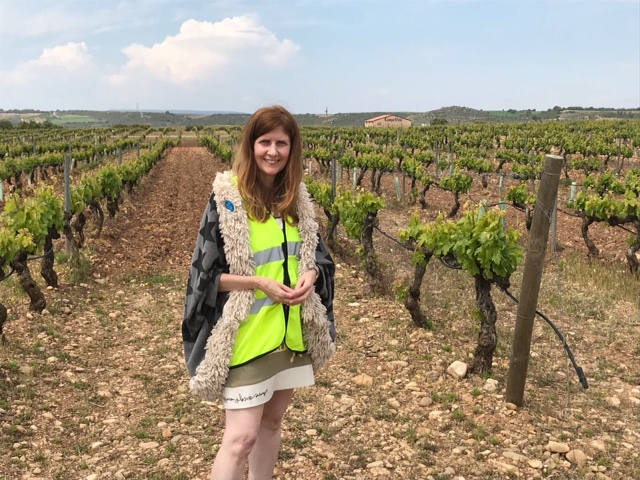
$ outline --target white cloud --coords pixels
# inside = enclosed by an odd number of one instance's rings
[[[7,85],[22,85],[30,82],[34,80],[48,79],[52,76],[74,72],[91,65],[92,61],[85,42],[75,43],[71,42],[51,48],[45,48],[39,58],[20,63],[11,70],[7,72],[0,72],[0,84]]]
[[[117,84],[125,83],[132,79],[149,75],[178,84],[182,84],[206,80],[238,67],[255,67],[257,73],[261,65],[276,66],[284,66],[293,58],[300,47],[290,40],[286,39],[280,41],[275,34],[262,25],[256,15],[245,15],[225,19],[216,23],[191,19],[183,23],[178,34],[166,37],[161,43],[157,43],[150,47],[134,43],[122,50],[129,59],[119,72],[109,77],[110,81]]]
[[[33,62],[36,66],[56,67],[60,67],[72,70],[80,68],[86,65],[91,61],[91,57],[88,52],[88,48],[85,42],[76,43],[70,42],[65,45],[58,46],[51,48],[45,49],[39,59]]]

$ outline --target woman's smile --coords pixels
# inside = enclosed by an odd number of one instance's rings
[[[265,185],[272,185],[275,178],[286,166],[288,161],[291,147],[291,140],[282,127],[280,127],[257,138],[254,144],[254,155],[258,170],[258,175],[261,182]]]

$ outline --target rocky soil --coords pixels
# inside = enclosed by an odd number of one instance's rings
[[[493,293],[499,314],[499,341],[491,376],[468,376],[465,371],[475,346],[477,325],[473,318],[473,282],[464,272],[452,271],[435,262],[429,265],[422,299],[434,326],[431,331],[415,328],[405,308],[392,298],[372,298],[366,277],[356,262],[337,256],[336,316],[338,324],[338,355],[317,378],[317,386],[297,391],[285,419],[280,457],[274,478],[311,480],[418,479],[444,480],[521,478],[592,479],[640,479],[640,316],[638,312],[639,284],[621,268],[615,252],[601,262],[586,263],[578,231],[568,224],[560,228],[562,252],[549,258],[539,304],[563,331],[590,383],[588,391],[581,388],[557,337],[543,321],[535,325],[524,407],[518,408],[504,399],[516,306],[500,292]],[[7,341],[0,349],[0,479],[144,479],[167,480],[206,479],[222,435],[224,413],[218,404],[203,402],[189,394],[180,333],[186,277],[199,224],[219,163],[201,147],[182,147],[171,150],[130,197],[126,199],[117,218],[107,220],[101,238],[89,238],[87,254],[93,266],[85,279],[72,285],[62,263],[57,266],[61,274],[61,288],[46,291],[48,307],[42,315],[28,312],[28,300],[12,279],[0,284],[0,294],[11,311],[5,330]],[[409,273],[409,254],[380,235],[375,246],[388,274],[400,278]],[[393,234],[407,223],[408,211],[391,202],[381,216],[381,228]],[[602,229],[598,242],[616,247],[625,241]],[[451,200],[434,196],[431,214]],[[342,249],[347,252],[355,246],[343,239]],[[512,278],[516,295],[521,272]]]

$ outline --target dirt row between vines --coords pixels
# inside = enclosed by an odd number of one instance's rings
[[[446,369],[456,360],[469,362],[478,328],[473,321],[473,281],[463,272],[449,270],[438,264],[429,265],[423,300],[435,328],[430,331],[415,328],[403,306],[391,298],[372,298],[360,266],[337,258],[336,316],[338,324],[338,355],[317,378],[317,386],[297,391],[284,421],[282,446],[275,479],[387,479],[596,478],[629,479],[640,477],[639,320],[637,302],[640,292],[621,269],[586,263],[565,254],[562,265],[549,265],[550,274],[540,293],[545,312],[559,322],[589,379],[591,388],[582,391],[556,337],[542,321],[535,326],[525,407],[517,409],[503,401],[515,306],[501,294],[493,294],[499,313],[499,342],[492,376],[455,379]],[[116,218],[107,220],[101,238],[89,238],[87,251],[92,267],[86,279],[72,286],[61,263],[61,288],[46,291],[48,310],[42,315],[29,313],[27,299],[12,278],[0,285],[0,293],[11,312],[5,331],[9,342],[0,348],[0,479],[205,479],[220,442],[224,421],[220,406],[195,399],[188,391],[188,375],[183,363],[180,327],[187,274],[201,216],[219,163],[202,147],[172,148],[122,206]],[[382,237],[375,237],[381,261],[399,276],[411,273],[407,253]],[[391,207],[381,212],[381,224],[390,230],[404,226],[408,209]],[[341,250],[349,253],[356,245],[341,239]]]

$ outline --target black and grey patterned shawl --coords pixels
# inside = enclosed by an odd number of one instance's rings
[[[224,306],[229,296],[228,292],[218,292],[219,278],[222,273],[229,273],[229,265],[226,260],[224,243],[219,226],[219,219],[215,194],[212,193],[202,218],[190,269],[187,285],[187,293],[182,325],[182,331],[185,359],[189,371],[192,377],[205,355],[205,347],[211,332],[221,315]],[[335,266],[330,254],[320,236],[316,250],[315,261],[320,270],[320,275],[315,286],[315,290],[325,308],[330,325],[331,337],[335,340],[336,335],[333,308]]]

